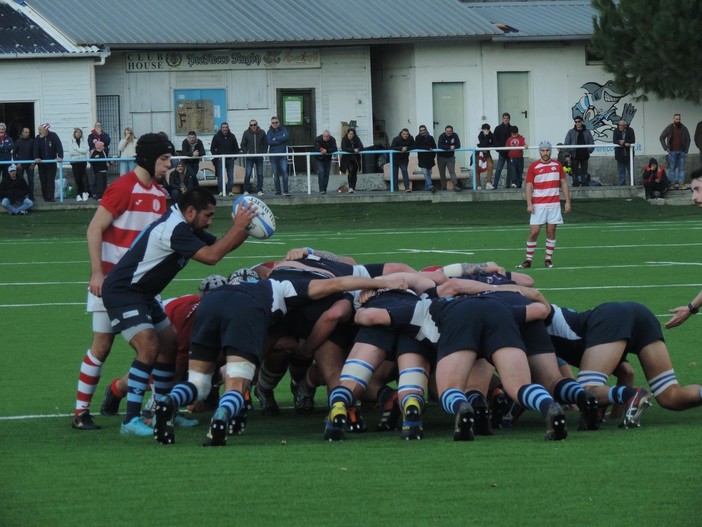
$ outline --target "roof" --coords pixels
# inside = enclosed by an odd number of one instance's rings
[[[593,10],[588,1],[546,0],[523,2],[463,2],[459,0],[309,0],[122,0],[91,0],[88,4],[83,0],[27,0],[25,2],[78,44],[107,46],[113,49],[205,47],[224,46],[247,47],[305,45],[369,44],[426,40],[548,38],[558,37],[573,38],[591,34]],[[516,28],[518,33],[504,33],[501,24]]]
[[[0,2],[0,58],[24,58],[54,56],[64,56],[68,54],[98,54],[98,49],[94,47],[75,46],[63,36],[57,33],[51,25],[40,19],[35,19],[26,9],[14,2]]]
[[[567,40],[590,40],[593,30],[593,19],[597,16],[597,12],[590,1],[561,1],[509,2],[477,2],[464,4],[473,12],[486,20],[502,31],[502,35],[493,39],[497,41],[550,40],[558,39]]]

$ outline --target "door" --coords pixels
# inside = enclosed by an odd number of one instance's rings
[[[6,123],[7,133],[15,141],[19,138],[24,127],[30,128],[30,137],[36,136],[35,117],[34,102],[0,102],[0,122]]]
[[[501,115],[506,112],[511,115],[510,123],[519,128],[519,133],[523,136],[528,144],[530,144],[530,117],[529,102],[530,98],[529,89],[529,72],[497,72],[498,101],[498,112],[499,122],[496,124],[501,124]]]
[[[439,135],[444,132],[445,127],[449,125],[453,126],[454,130],[461,139],[462,148],[468,146],[468,132],[465,127],[465,107],[464,82],[441,82],[432,84],[433,110],[434,121],[433,122],[433,131],[435,139],[438,140]],[[467,156],[465,152],[458,152],[456,158],[459,166],[463,167],[467,166],[466,162]]]
[[[314,89],[279,89],[277,92],[277,113],[283,126],[288,130],[290,137],[289,143],[291,147],[302,146],[310,146],[314,144],[315,130],[315,116]]]

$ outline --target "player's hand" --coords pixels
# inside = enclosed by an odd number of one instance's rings
[[[691,315],[688,306],[682,306],[670,310],[671,313],[673,313],[673,317],[669,321],[665,323],[664,327],[667,329],[671,329],[680,325],[686,321]]]
[[[94,295],[98,297],[102,297],[102,288],[104,280],[104,276],[102,272],[92,273],[90,280],[88,290]]]
[[[285,259],[288,260],[296,260],[300,259],[305,258],[308,254],[307,248],[297,248],[291,249],[287,252]]]
[[[534,208],[533,204],[529,204],[528,206],[527,204],[527,209],[528,213],[533,214],[534,212]]]
[[[564,209],[566,213],[570,213],[571,211],[571,204],[568,200],[565,204],[565,205]]]
[[[408,286],[406,278],[403,276],[396,276],[392,277],[381,277],[375,278],[385,284],[378,287],[380,288],[396,289],[407,290]]]
[[[234,225],[244,230],[245,230],[253,218],[259,214],[258,207],[251,201],[250,201],[239,207],[236,214],[232,214]]]

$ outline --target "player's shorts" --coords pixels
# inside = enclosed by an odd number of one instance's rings
[[[171,324],[167,317],[162,305],[158,300],[155,299],[147,303],[137,303],[129,305],[116,307],[107,309],[107,314],[111,320],[112,332],[121,334],[128,343],[136,335],[142,331],[148,329],[153,329],[160,332]]]
[[[435,360],[435,353],[433,347],[429,344],[425,342],[417,340],[406,334],[384,326],[362,326],[356,335],[355,342],[372,345],[383,351],[385,355],[385,360],[392,361],[396,361],[398,356],[405,354],[417,354],[431,361]]]
[[[200,304],[193,329],[190,359],[214,363],[222,350],[228,355],[240,356],[258,365],[263,353],[270,317],[263,307],[251,303],[251,296],[242,295],[240,300],[232,295],[230,289],[225,296],[216,291],[206,296]]]
[[[563,224],[563,219],[560,204],[556,204],[555,206],[534,205],[534,211],[531,215],[530,220],[530,225],[559,224]]]
[[[643,348],[655,341],[664,339],[660,324],[654,314],[647,308],[639,303],[631,302],[615,303],[602,304],[593,309],[588,315],[585,326],[584,337],[586,349],[599,345],[623,340],[627,341],[626,353],[638,354]]]
[[[526,352],[527,356],[531,356],[549,353],[556,353],[555,349],[552,342],[545,325],[541,320],[524,323],[519,328],[522,339],[526,348]]]
[[[484,358],[492,363],[492,354],[499,349],[510,347],[525,350],[525,346],[521,337],[511,309],[504,303],[486,297],[482,298],[467,298],[463,300],[455,300],[442,314],[440,322],[441,335],[437,347],[437,361],[455,352],[465,350],[472,350],[477,352],[479,358]]]
[[[93,332],[111,334],[116,333],[112,327],[111,322],[103,303],[102,298],[95,295],[88,291],[86,306],[86,311],[92,314],[92,328]]]

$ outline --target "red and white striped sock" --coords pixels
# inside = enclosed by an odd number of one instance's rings
[[[80,374],[77,389],[77,394],[75,410],[76,415],[82,411],[89,408],[93,395],[95,392],[100,379],[103,363],[94,357],[89,349],[84,357],[80,370]]]
[[[526,260],[530,262],[533,258],[534,254],[537,244],[537,242],[533,242],[527,241],[526,246]]]
[[[555,239],[551,240],[547,239],[546,242],[545,260],[552,260],[553,253],[555,250],[556,245],[556,241]]]

